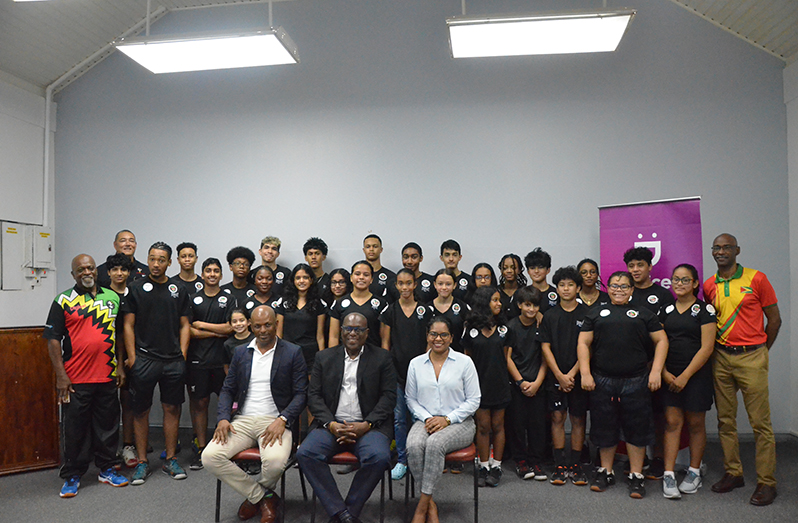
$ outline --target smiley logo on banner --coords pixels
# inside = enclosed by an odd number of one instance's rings
[[[661,257],[662,253],[662,242],[659,240],[657,240],[658,235],[655,231],[651,235],[651,241],[635,241],[634,246],[637,247],[643,247],[651,249],[653,252],[652,264],[651,262],[652,267],[658,263]],[[644,235],[640,232],[638,235],[638,240],[643,240]]]
[[[628,310],[627,312],[627,316],[631,318],[636,318],[639,314],[639,312],[635,310]]]

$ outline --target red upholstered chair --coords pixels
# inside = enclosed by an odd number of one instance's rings
[[[478,474],[477,453],[475,445],[472,443],[468,447],[448,453],[445,457],[445,463],[471,463],[473,467],[474,505],[474,523],[478,523]],[[411,471],[408,468],[408,474],[409,478],[406,482],[405,487],[405,501],[406,521],[409,521],[411,514],[409,507],[409,497],[415,497],[415,481]]]
[[[259,470],[260,464],[260,456],[258,446],[241,451],[231,459],[235,462],[248,473],[252,470]],[[222,484],[221,480],[217,479],[216,494],[215,523],[218,523],[220,519],[220,513],[221,491]],[[304,477],[301,471],[298,468],[301,485],[304,500],[307,501],[308,499]],[[285,470],[280,481],[280,495],[284,504],[285,494]],[[293,453],[286,466],[286,470],[290,469],[295,463],[295,458]],[[283,504],[283,509],[281,512],[281,523],[284,521],[285,509]]]
[[[391,468],[390,461],[389,465],[382,477],[381,483],[380,504],[380,523],[384,523],[385,513],[385,493],[386,477],[389,491],[389,499],[393,499],[391,480],[389,476]],[[342,452],[332,456],[326,463],[333,465],[359,465],[359,460],[352,452]],[[313,491],[311,509],[311,523],[315,523],[316,507],[316,493]]]

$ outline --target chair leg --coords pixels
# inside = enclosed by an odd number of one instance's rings
[[[478,490],[479,492],[478,483],[478,462],[476,456],[473,463],[474,492],[474,523],[478,523]]]
[[[405,491],[405,498],[404,502],[405,508],[405,521],[406,523],[410,521],[409,497],[410,489],[410,484],[412,480],[412,474],[409,469],[406,476]]]
[[[308,497],[305,480],[304,475],[301,469],[301,468],[298,469],[301,486],[304,501],[306,502],[308,501]]]
[[[389,475],[388,479],[388,484],[389,498],[392,502],[393,498],[392,480]],[[390,475],[390,470],[386,472],[386,474]]]
[[[312,494],[311,513],[311,523],[315,523],[316,509],[316,495],[314,490]]]
[[[217,479],[216,494],[215,518],[215,523],[219,523],[220,519],[220,511],[221,489],[222,484],[221,480]]]
[[[380,508],[380,523],[384,523],[385,511],[385,479],[388,475],[388,481],[390,485],[391,480],[388,472],[382,475],[381,485]]]
[[[280,517],[279,519],[280,523],[284,523],[285,517],[285,473],[285,469],[281,477],[280,486],[280,499],[282,504],[282,508],[280,511]]]

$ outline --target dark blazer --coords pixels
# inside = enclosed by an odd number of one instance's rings
[[[357,389],[361,411],[365,420],[373,424],[372,428],[385,434],[389,439],[393,439],[393,412],[396,402],[397,381],[395,368],[389,352],[381,348],[367,343],[358,365],[357,374]],[[329,422],[336,421],[335,414],[337,410],[343,380],[345,347],[340,345],[318,352],[315,357],[308,396],[308,407],[314,418],[311,428],[322,427]]]
[[[271,370],[271,390],[274,401],[281,415],[287,417],[289,427],[295,422],[306,405],[308,382],[306,365],[300,346],[278,338]],[[254,348],[244,344],[235,349],[218,401],[217,422],[223,420],[231,421],[232,415],[232,404],[237,401],[240,412],[247,398]]]

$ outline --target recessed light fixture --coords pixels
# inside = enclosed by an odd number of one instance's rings
[[[633,8],[610,10],[575,11],[529,15],[511,16],[455,17],[446,20],[448,28],[451,54],[455,58],[581,53],[615,51],[636,12]]]

